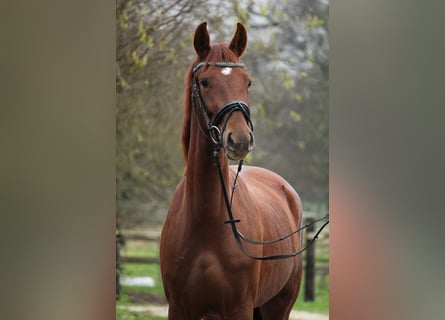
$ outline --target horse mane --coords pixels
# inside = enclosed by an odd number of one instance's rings
[[[182,141],[183,158],[186,164],[188,160],[188,153],[190,141],[191,115],[193,111],[191,109],[191,96],[193,81],[193,75],[192,70],[195,65],[200,62],[198,57],[193,62],[189,67],[185,77],[185,89],[183,98],[184,112],[181,141]],[[219,43],[212,46],[211,47],[206,59],[203,68],[204,70],[211,69],[215,68],[215,65],[207,65],[208,62],[214,63],[215,62],[239,62],[239,57],[231,50],[230,50],[228,45],[224,43]]]

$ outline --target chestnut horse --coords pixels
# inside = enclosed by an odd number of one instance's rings
[[[226,222],[228,210],[223,188],[229,189],[236,176],[236,166],[229,165],[229,160],[242,160],[248,155],[254,144],[253,128],[250,118],[248,94],[251,80],[240,59],[247,45],[247,33],[242,24],[238,23],[236,32],[230,44],[216,44],[211,46],[205,21],[197,27],[194,37],[194,46],[197,56],[187,72],[184,104],[185,108],[182,132],[182,146],[186,165],[184,177],[176,189],[162,230],[160,246],[160,265],[165,294],[169,304],[168,320],[226,319],[239,320],[264,319],[287,319],[300,289],[302,269],[301,255],[296,255],[289,259],[255,260],[248,256],[262,257],[300,250],[301,237],[295,237],[269,245],[245,243],[242,251],[233,231],[235,222],[243,236],[260,241],[270,241],[301,227],[302,207],[299,196],[285,180],[273,172],[258,167],[244,166],[236,182],[236,190],[230,208],[236,217]],[[213,158],[213,152],[219,161],[221,178]]]

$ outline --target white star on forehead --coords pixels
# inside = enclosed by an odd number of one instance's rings
[[[231,74],[232,70],[232,68],[228,67],[226,67],[222,69],[221,72],[223,75],[227,75],[226,76]]]

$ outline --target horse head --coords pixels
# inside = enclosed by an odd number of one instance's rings
[[[250,77],[240,59],[245,50],[247,43],[247,32],[243,25],[239,23],[230,45],[220,44],[210,45],[210,39],[205,22],[200,24],[196,30],[193,43],[197,56],[192,66],[191,72],[192,86],[192,104],[195,104],[195,114],[201,114],[197,117],[203,132],[207,131],[214,143],[223,147],[227,157],[232,160],[243,160],[252,149],[254,142],[253,127],[250,120],[249,101],[249,88],[252,82]]]

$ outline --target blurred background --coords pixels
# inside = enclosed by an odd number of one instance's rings
[[[248,48],[242,59],[253,79],[253,85],[250,92],[252,120],[257,144],[245,163],[264,167],[277,172],[290,182],[301,196],[307,218],[316,218],[326,214],[328,209],[328,101],[329,83],[328,0],[290,2],[279,0],[212,1],[194,0],[131,1],[118,0],[116,10],[116,165],[117,233],[121,277],[140,276],[151,272],[145,268],[156,268],[157,239],[173,193],[182,176],[184,167],[180,142],[185,72],[195,56],[192,41],[195,29],[201,21],[206,21],[212,42],[230,42],[239,21],[248,29]],[[145,302],[148,294],[162,296],[162,288],[156,282],[157,290],[131,287],[127,284],[123,286],[124,302]],[[327,296],[328,250],[327,239],[323,251],[317,256],[321,259],[325,300],[320,310],[327,314],[328,305]],[[152,303],[163,299],[151,296]],[[145,298],[137,291],[145,293]]]
[[[183,163],[179,138],[182,122],[182,104],[185,72],[195,55],[192,43],[194,31],[200,22],[207,21],[212,42],[230,41],[236,29],[236,22],[240,20],[248,29],[248,48],[246,54],[242,57],[254,81],[251,91],[251,107],[256,137],[256,145],[247,163],[266,167],[284,176],[298,191],[307,209],[326,212],[328,197],[328,71],[329,56],[328,33],[328,3],[324,1],[301,1],[290,3],[286,1],[180,1],[164,0],[160,1],[118,1],[116,25],[117,49],[116,60],[117,120],[117,201],[120,226],[124,228],[161,223],[173,192],[182,175]]]
[[[123,154],[123,132],[115,128],[125,105],[127,114],[149,113],[156,99],[175,110],[173,117],[180,117],[181,100],[171,97],[181,93],[182,87],[170,89],[172,62],[165,64],[163,78],[149,76],[159,64],[147,64],[161,46],[155,41],[143,69],[135,67],[123,78],[116,45],[135,44],[142,34],[129,32],[138,28],[135,17],[141,17],[144,10],[153,13],[143,18],[155,25],[156,12],[135,1],[139,8],[131,12],[122,1],[49,1],[41,2],[4,2],[3,31],[1,106],[2,156],[0,185],[3,250],[1,306],[4,319],[115,319],[116,211],[126,229],[135,232],[136,222],[130,229],[127,219],[122,219],[122,191],[116,193],[115,160]],[[443,200],[444,162],[444,64],[440,63],[444,50],[444,3],[439,1],[359,1],[338,0],[329,3],[329,73],[330,202],[329,267],[330,319],[350,320],[363,319],[439,319],[443,313],[444,289],[443,265],[445,261]],[[194,2],[193,9],[185,8],[180,16],[173,18],[180,8],[169,11],[173,20],[183,19],[181,31],[191,35],[199,22],[207,20],[213,37],[219,32],[232,36],[237,18],[244,22],[254,16],[244,5],[227,2],[218,4]],[[311,17],[323,18],[313,6],[307,14],[295,15],[292,10],[309,7],[299,2],[283,8],[275,22],[281,25],[261,29],[249,28],[249,51],[244,58],[255,79],[253,99],[261,95],[254,65],[248,60],[255,51],[254,34],[265,35],[273,31],[269,46],[279,39],[279,30],[293,21],[301,23]],[[117,72],[127,83],[139,72],[149,81],[166,82],[155,96],[136,97],[147,91],[139,80],[125,89],[115,87]],[[117,309],[119,319],[150,318],[140,313],[124,312],[121,306],[135,306],[124,291],[131,287],[124,285]],[[145,182],[143,190],[147,199],[168,175],[162,174]],[[186,47],[176,47],[177,62],[187,63],[181,55],[186,51],[192,56],[191,38],[181,38]],[[136,255],[135,242],[127,237],[122,257]],[[179,137],[162,149],[152,149],[151,155],[179,148]],[[122,272],[133,273],[147,264],[122,263]],[[295,186],[302,196],[306,208],[311,201],[300,179]],[[128,29],[121,29],[118,13],[128,11]],[[297,148],[292,160],[297,171],[304,152]],[[252,163],[265,148],[263,137],[254,151]],[[294,108],[301,120],[295,123],[295,131],[306,121],[302,110]],[[260,114],[254,113],[256,131],[264,129]],[[178,85],[182,86],[183,69],[175,66]],[[327,28],[326,21],[317,28],[299,29],[310,33]],[[265,6],[275,14],[281,1]],[[140,153],[132,153],[134,163],[143,158]],[[142,217],[152,217],[154,211],[145,209]],[[122,103],[124,98],[139,103],[138,110],[133,103]],[[176,162],[183,167],[179,157],[163,159]],[[136,145],[137,138],[127,139],[128,145]],[[143,120],[155,122],[153,112]],[[303,82],[299,79],[293,90],[298,91]],[[142,136],[147,142],[159,135]],[[144,169],[155,161],[145,159]],[[213,13],[224,20],[210,20]],[[274,119],[275,113],[269,111],[267,119]],[[168,39],[179,29],[171,28]],[[125,31],[134,39],[122,37]],[[150,24],[143,24],[148,35]],[[136,199],[135,195],[127,194],[127,199]],[[314,303],[320,301],[318,289]],[[118,164],[119,176],[125,175]],[[266,5],[255,2],[253,8]],[[143,202],[153,207],[155,201]],[[119,210],[115,210],[117,193]],[[118,178],[119,191],[123,181]],[[323,246],[318,241],[316,251]],[[173,120],[163,124],[172,126]]]

